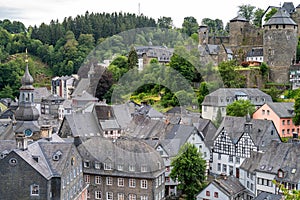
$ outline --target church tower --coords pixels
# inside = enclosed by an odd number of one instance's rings
[[[298,30],[298,26],[290,17],[285,10],[280,8],[263,26],[264,31],[263,38],[263,45],[264,47],[263,52],[264,60],[270,68],[270,77],[271,81],[279,83],[288,83],[288,74],[290,65],[295,61],[296,57],[296,52],[298,40],[298,36],[297,34]]]
[[[16,124],[14,130],[16,141],[19,148],[26,149],[26,141],[29,139],[36,140],[40,138],[40,128],[38,124],[39,113],[37,109],[34,104],[34,89],[33,85],[32,85],[34,81],[32,77],[29,72],[28,66],[27,49],[26,51],[26,61],[25,59],[26,65],[25,72],[21,80],[22,86],[20,87],[19,106],[15,114]]]

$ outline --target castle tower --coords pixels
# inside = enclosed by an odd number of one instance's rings
[[[204,25],[200,25],[199,28],[198,33],[199,41],[199,45],[204,45],[208,44],[208,38],[209,40],[208,35],[209,33],[208,26],[207,26],[203,24]]]
[[[249,20],[248,20],[243,17],[239,15],[238,16],[230,20],[229,26],[230,38],[230,42],[229,40],[230,46],[237,47],[235,46],[240,46],[242,45],[244,40],[245,34],[247,34],[246,26],[249,24]]]
[[[32,85],[34,81],[32,77],[29,72],[28,66],[27,51],[26,52],[26,61],[25,59],[26,65],[25,72],[21,80],[22,86],[20,87],[19,106],[15,113],[16,125],[14,129],[15,136],[18,147],[22,148],[26,148],[26,143],[27,139],[31,139],[36,140],[40,138],[40,128],[38,124],[39,113],[34,104],[34,89],[33,85]]]
[[[283,9],[279,9],[263,26],[264,31],[263,38],[263,47],[264,45],[263,53],[264,59],[267,64],[270,68],[270,80],[274,82],[281,83],[288,83],[288,74],[290,65],[295,61],[298,38],[297,34],[298,32],[298,26],[289,16]]]

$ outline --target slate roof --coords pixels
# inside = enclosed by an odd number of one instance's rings
[[[249,51],[248,51],[246,56],[248,57],[252,57],[263,56],[263,48],[253,48]]]
[[[139,47],[135,47],[137,54],[140,58],[143,54],[145,54],[149,57],[153,57],[158,59],[159,62],[169,62],[171,57],[172,57],[174,49],[161,46],[137,46]]]
[[[202,105],[213,106],[226,106],[231,103],[236,99],[236,95],[241,92],[247,94],[248,98],[255,106],[260,106],[264,104],[266,102],[273,102],[271,96],[267,94],[256,88],[220,88],[215,91],[211,93],[206,96],[205,97],[203,102]],[[227,98],[228,98],[232,101],[227,102]]]
[[[90,139],[82,143],[78,148],[80,154],[91,161],[96,161],[102,163],[108,163],[108,162],[112,164],[112,170],[107,172],[111,175],[119,176],[138,177],[153,178],[164,170],[164,164],[162,159],[159,153],[153,148],[144,142],[140,140],[126,139],[118,139],[113,141],[109,139],[107,139],[96,137],[97,138]],[[102,173],[91,168],[89,169],[83,169],[89,172],[98,173]],[[135,165],[135,171],[133,172],[129,171],[129,165]],[[118,164],[122,164],[124,167],[122,172],[117,169]],[[141,172],[141,166],[147,166],[147,172]],[[160,163],[161,167],[160,169],[157,163]]]
[[[264,26],[275,25],[293,25],[297,26],[297,23],[296,23],[290,18],[288,13],[286,13],[284,9],[278,9],[278,10],[264,25]]]
[[[95,97],[90,94],[86,91],[84,90],[85,91],[81,91],[83,92],[75,95],[74,96],[72,99],[79,101],[98,101],[98,98]]]
[[[270,120],[252,119],[251,118],[252,130],[250,134],[249,134],[253,141],[255,145],[259,147],[259,149],[265,149],[267,145],[272,139],[276,139],[280,141],[280,138],[273,123],[274,122]],[[232,140],[233,143],[236,144],[241,136],[243,135],[244,131],[244,125],[246,122],[246,118],[244,117],[239,117],[225,116],[221,124],[218,129],[214,138],[212,139],[214,140],[222,130],[222,129],[226,130],[227,133]],[[273,127],[273,135],[271,135],[271,132],[270,127]]]
[[[289,14],[294,12],[295,10],[295,8],[293,2],[284,2],[282,6],[282,8],[284,8]]]
[[[260,192],[262,193],[258,194],[259,195],[252,200],[282,200],[282,195],[280,194],[273,194],[266,192]]]
[[[116,120],[100,120],[100,124],[102,129],[105,130],[115,129],[119,129],[121,128],[119,124],[118,124]]]
[[[294,116],[294,103],[292,102],[271,102],[266,104],[281,118],[289,118]]]
[[[240,15],[239,15],[234,18],[230,20],[230,22],[234,22],[238,21],[243,22],[249,22],[249,20],[248,20],[244,17]]]
[[[127,102],[128,103],[117,105],[112,105],[113,109],[116,119],[118,123],[121,127],[121,128],[125,129],[129,124],[132,119],[132,115],[130,114],[134,113],[134,104]]]
[[[88,91],[90,84],[90,79],[88,78],[84,78],[80,79],[80,80],[77,86],[76,86],[74,91],[71,96],[73,97],[74,96],[80,95],[84,92],[82,91]]]
[[[41,87],[39,88],[35,88],[34,91],[34,100],[37,101],[41,101],[42,98],[46,98],[47,97],[51,94],[47,88],[45,87]]]
[[[13,152],[18,155],[45,178],[48,180],[52,178],[53,177],[59,177],[61,176],[67,161],[71,149],[73,144],[72,143],[60,142],[62,143],[56,142],[50,142],[43,140],[32,143],[30,144],[29,144],[27,150],[14,149]],[[59,160],[55,162],[52,158],[53,154],[58,150],[60,150],[62,154],[61,155]],[[34,157],[38,157],[38,161],[35,160]]]
[[[253,173],[259,166],[260,161],[263,155],[263,153],[254,151],[252,151],[249,158],[246,158],[242,164],[241,164],[240,168],[251,173]]]
[[[101,136],[102,135],[101,132],[100,127],[93,114],[94,113],[72,113],[71,115],[67,115],[65,116],[65,120],[67,120],[68,124],[71,129],[72,135],[73,137],[77,136],[84,137]]]
[[[245,188],[236,177],[232,176],[228,176],[223,178],[223,177],[219,179],[215,179],[211,184],[212,184],[215,186],[228,196],[231,197],[232,197],[244,191],[245,189]]]
[[[254,170],[261,172],[263,172],[277,175],[279,168],[284,172],[284,177],[282,178],[275,177],[276,180],[281,182],[281,181],[294,183],[298,183],[300,180],[300,142],[286,143],[280,143],[276,141],[272,141],[268,147],[267,151],[263,154],[258,164],[255,165],[259,166]],[[295,170],[293,173],[293,168]]]
[[[220,46],[219,45],[207,44],[206,43],[206,48],[205,48],[207,52],[211,55],[217,55],[218,54],[220,50]]]

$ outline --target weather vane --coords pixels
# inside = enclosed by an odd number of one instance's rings
[[[26,52],[25,57],[25,62],[28,63],[28,54],[27,49],[26,47],[25,54]]]

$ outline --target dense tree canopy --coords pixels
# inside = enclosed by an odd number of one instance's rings
[[[182,25],[182,32],[188,35],[189,36],[190,36],[194,33],[197,33],[198,31],[198,29],[199,25],[195,17],[189,16],[191,17],[185,17]]]
[[[237,61],[232,60],[230,61],[224,61],[220,63],[219,62],[218,69],[222,78],[222,80],[225,86],[229,88],[237,88],[244,87],[245,85],[245,77],[244,77],[238,73],[235,69],[237,67],[236,62]]]
[[[181,147],[179,152],[175,158],[171,162],[171,166],[173,167],[171,171],[170,176],[173,180],[177,180],[179,183],[178,188],[182,190],[183,194],[187,196],[186,200],[191,200],[195,199],[195,195],[205,187],[205,177],[206,163],[201,154],[198,150],[196,146],[190,143],[186,143]]]
[[[241,117],[246,116],[249,112],[250,116],[255,110],[255,106],[248,100],[237,100],[227,106],[226,109],[226,114],[229,116],[234,116]]]

